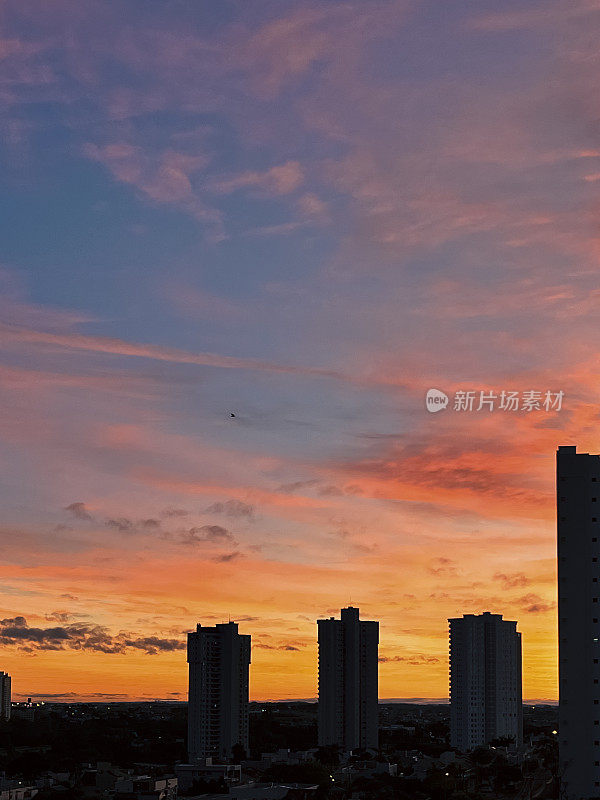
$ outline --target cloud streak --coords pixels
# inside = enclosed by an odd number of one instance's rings
[[[149,655],[155,655],[161,652],[170,652],[185,649],[185,643],[180,640],[151,636],[139,637],[125,633],[111,634],[105,626],[85,623],[75,622],[52,627],[30,627],[23,616],[0,620],[0,643],[7,647],[16,647],[27,652],[68,650],[91,651],[114,655],[124,655],[131,649],[140,650]]]

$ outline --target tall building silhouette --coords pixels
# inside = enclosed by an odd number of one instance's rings
[[[561,799],[576,800],[600,797],[600,522],[600,456],[576,452],[576,446],[560,446],[557,453],[557,541],[558,563],[559,675],[559,772],[561,780]]]
[[[188,633],[187,656],[189,668],[188,745],[188,755],[191,762],[211,757],[223,759],[231,757],[234,746],[239,745],[248,751],[249,699],[249,674],[251,639],[250,635],[239,635],[237,623],[231,622],[203,628],[199,623],[195,632]]]
[[[9,720],[11,715],[11,678],[9,674],[4,672],[0,672],[0,719]]]
[[[486,612],[480,615],[467,614],[460,618],[449,619],[450,633],[450,677],[451,745],[465,752],[500,737],[512,737],[516,744],[522,744],[522,672],[521,635],[516,629],[517,622],[503,620],[502,616]]]
[[[378,657],[379,623],[375,621],[360,621],[358,608],[349,607],[341,610],[341,619],[318,619],[319,672],[319,689],[318,722],[320,746],[337,745],[346,751],[358,748],[378,748]]]

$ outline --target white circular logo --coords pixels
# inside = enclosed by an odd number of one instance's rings
[[[433,388],[427,391],[426,396],[426,407],[428,411],[434,413],[446,408],[448,404],[449,400],[448,396],[443,392],[437,389]]]

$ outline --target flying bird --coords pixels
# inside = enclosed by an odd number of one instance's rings
[[[234,413],[230,412],[230,416],[231,418],[235,418],[237,416]]]

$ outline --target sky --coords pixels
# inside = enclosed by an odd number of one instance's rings
[[[526,700],[556,700],[554,460],[558,444],[576,444],[583,453],[600,450],[598,402],[600,143],[600,0],[360,0],[245,0],[3,0],[0,9],[0,666],[12,674],[15,699],[186,699],[185,631],[231,619],[252,636],[251,699],[258,700],[316,697],[316,621],[351,603],[380,624],[380,697],[445,699],[448,685],[448,618],[487,610],[517,621],[522,635]],[[447,407],[430,414],[424,402],[430,387],[449,396]],[[502,392],[518,392],[518,409],[500,408]],[[473,409],[454,409],[461,392],[472,392]]]

